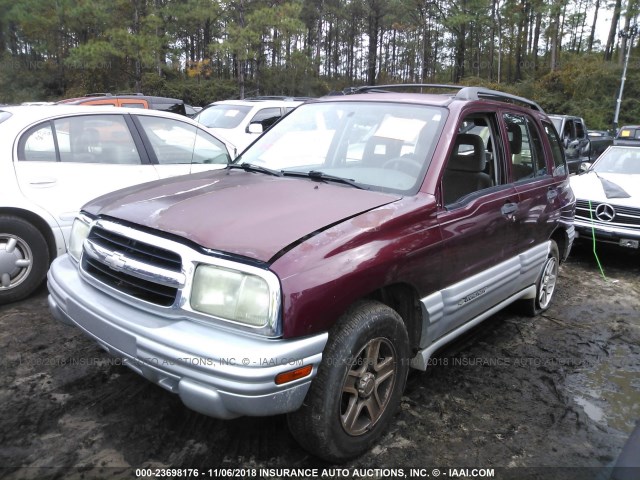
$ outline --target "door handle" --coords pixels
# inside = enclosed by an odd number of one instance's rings
[[[512,215],[516,212],[518,207],[516,203],[508,202],[510,203],[505,203],[501,208],[501,213],[506,216]]]
[[[35,177],[37,178],[30,179],[28,183],[31,185],[38,186],[44,186],[56,184],[57,180],[56,178],[48,177]]]

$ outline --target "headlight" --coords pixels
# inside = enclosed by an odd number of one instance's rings
[[[90,229],[88,219],[81,217],[77,217],[74,221],[71,232],[68,252],[72,258],[79,262],[82,250],[84,240],[88,237]]]
[[[265,279],[257,275],[221,267],[206,265],[201,265],[196,268],[191,295],[191,306],[194,310],[220,318],[244,324],[253,327],[273,327],[277,308],[277,295]]]

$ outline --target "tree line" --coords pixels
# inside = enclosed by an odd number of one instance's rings
[[[610,126],[625,52],[632,48],[621,121],[632,122],[640,115],[634,80],[640,75],[639,60],[634,57],[638,39],[619,35],[619,31],[636,24],[640,0],[475,0],[55,0],[0,0],[0,102],[52,100],[95,92],[139,92],[178,97],[198,106],[218,99],[262,95],[318,96],[351,86],[393,83],[446,83],[483,85],[534,98],[550,111],[583,115],[594,129]],[[609,31],[605,39],[596,37],[601,31]]]

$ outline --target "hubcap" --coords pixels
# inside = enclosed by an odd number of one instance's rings
[[[558,264],[557,259],[551,256],[547,261],[542,275],[539,296],[539,303],[541,308],[546,308],[550,303],[553,295],[557,280]]]
[[[341,398],[340,416],[342,425],[347,434],[355,436],[361,435],[372,429],[383,414],[390,400],[394,387],[396,375],[397,357],[393,344],[385,338],[377,338],[369,341],[355,357],[343,383]]]
[[[32,267],[33,256],[28,244],[18,237],[6,234],[0,234],[0,290],[6,290],[14,288],[23,282],[28,276]]]

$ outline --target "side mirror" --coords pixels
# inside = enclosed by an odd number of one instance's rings
[[[247,129],[248,133],[256,134],[260,134],[264,131],[263,127],[261,123],[255,122],[257,123],[250,123]]]
[[[589,162],[582,162],[579,167],[579,172],[585,172],[591,169],[592,164]]]

